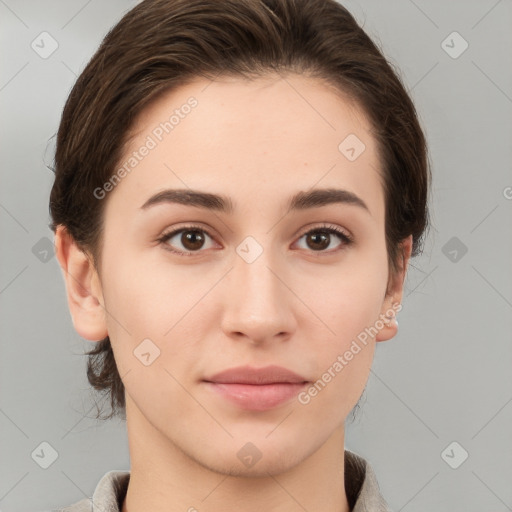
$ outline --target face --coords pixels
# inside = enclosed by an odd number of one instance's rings
[[[101,302],[107,312],[104,320],[126,391],[127,411],[142,429],[153,432],[165,446],[174,446],[205,467],[231,474],[278,472],[302,462],[343,429],[345,419],[358,400],[368,379],[376,340],[386,338],[381,319],[397,298],[386,295],[389,279],[384,226],[385,205],[377,148],[369,123],[360,110],[322,82],[291,74],[284,79],[270,76],[250,81],[228,77],[211,82],[200,79],[158,98],[140,115],[118,169],[127,164],[115,186],[106,184],[106,202],[101,263]],[[274,364],[300,376],[296,381],[279,372],[266,375],[273,384],[257,385],[214,377],[220,372],[237,367],[265,368]],[[242,463],[243,449],[262,458],[252,469]],[[177,199],[176,190],[189,194],[184,203]],[[327,189],[341,192],[324,194]]]

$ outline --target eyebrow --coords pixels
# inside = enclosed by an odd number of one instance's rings
[[[197,207],[209,210],[230,214],[234,212],[234,206],[232,201],[229,197],[190,189],[166,189],[150,197],[140,208],[144,210],[156,205],[170,203],[174,203]],[[288,211],[300,211],[324,206],[335,203],[342,203],[356,206],[370,213],[369,209],[365,202],[358,196],[352,192],[340,189],[329,188],[327,189],[315,189],[306,192],[301,191],[292,196],[288,204]]]

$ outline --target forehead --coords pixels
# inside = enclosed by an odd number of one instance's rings
[[[232,198],[233,211],[239,211],[256,196],[269,205],[273,202],[282,202],[285,191],[287,198],[294,193],[314,187],[346,189],[366,198],[366,202],[377,216],[383,208],[383,193],[376,143],[370,123],[356,104],[328,85],[318,80],[296,75],[279,76],[272,75],[251,80],[229,77],[218,78],[213,81],[198,78],[185,85],[161,95],[144,109],[135,122],[118,168],[125,167],[124,177],[110,194],[109,201],[123,208],[140,207],[150,195],[167,188],[203,190]]]

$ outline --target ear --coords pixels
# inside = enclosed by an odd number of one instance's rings
[[[398,328],[398,324],[395,315],[400,311],[403,292],[403,287],[410,258],[412,253],[413,238],[411,234],[400,243],[401,259],[400,269],[395,273],[390,274],[386,295],[384,300],[379,318],[385,323],[384,327],[380,329],[375,338],[376,341],[385,341],[391,339],[397,334]],[[385,316],[391,315],[394,317],[390,319]]]
[[[80,336],[90,341],[98,341],[104,339],[108,334],[106,323],[106,317],[100,280],[97,272],[92,262],[92,258],[77,246],[75,241],[64,226],[60,225],[56,228],[55,239],[55,247],[56,255],[63,273],[66,287],[68,304],[75,329]]]

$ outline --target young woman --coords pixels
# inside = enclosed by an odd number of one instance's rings
[[[391,339],[397,332],[403,285],[410,257],[419,253],[428,221],[427,199],[430,180],[425,139],[409,96],[385,58],[344,7],[332,0],[145,0],[125,15],[109,33],[68,96],[58,133],[55,178],[50,204],[57,256],[63,271],[73,323],[80,336],[99,343],[89,355],[88,378],[96,389],[110,392],[113,414],[126,414],[131,471],[111,471],[102,477],[92,497],[63,509],[67,511],[137,512],[202,511],[389,511],[369,462],[344,447],[344,422],[365,388],[377,342]]]

